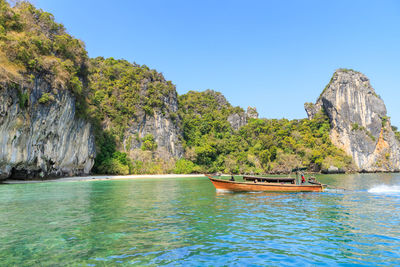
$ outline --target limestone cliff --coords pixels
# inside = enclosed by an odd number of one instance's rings
[[[245,112],[239,112],[241,113],[236,113],[229,115],[227,119],[233,129],[236,131],[242,127],[243,126],[247,124],[247,117]]]
[[[90,83],[90,92],[89,97],[94,116],[98,118],[102,130],[110,135],[116,144],[115,151],[126,153],[129,159],[136,167],[120,166],[126,164],[125,160],[121,162],[115,152],[109,153],[109,141],[101,142],[101,139],[96,139],[98,154],[94,168],[94,172],[105,173],[125,174],[132,173],[166,172],[172,168],[176,158],[183,156],[183,150],[180,139],[182,135],[180,128],[179,118],[177,114],[178,108],[178,98],[175,86],[171,82],[166,80],[162,74],[145,66],[123,60],[118,60],[111,58],[106,59],[99,57],[91,60],[89,79]],[[160,163],[161,168],[151,169],[143,166],[155,166],[155,162]]]
[[[240,129],[240,128],[248,123],[248,119],[257,119],[258,117],[258,113],[255,107],[250,107],[250,105],[245,113],[244,111],[242,112],[236,113],[229,115],[227,119],[233,129],[236,130]]]
[[[75,117],[75,98],[69,90],[56,90],[43,80],[37,79],[32,87],[28,86],[24,87],[12,86],[5,83],[0,84],[0,179],[12,178],[23,179],[32,179],[40,177],[75,175],[89,173],[94,163],[95,152],[94,139],[91,133],[91,127],[89,123]],[[42,96],[50,91],[52,96],[46,102]]]
[[[246,113],[248,118],[251,119],[258,119],[259,115],[257,111],[256,107],[252,107],[248,106],[247,111]]]
[[[20,1],[11,7],[7,1],[0,0],[0,26],[1,30],[0,47],[0,179],[11,178],[31,179],[41,177],[87,174],[93,166],[95,154],[94,138],[91,132],[91,125],[85,119],[78,119],[76,106],[80,108],[82,115],[86,115],[86,109],[84,104],[87,93],[87,54],[83,42],[69,35],[63,25],[56,22],[52,14],[36,8],[27,1]]]
[[[400,145],[396,138],[392,130],[384,102],[375,92],[370,83],[369,79],[361,73],[352,70],[344,69],[339,69],[334,74],[331,80],[322,93],[315,104],[309,103],[305,103],[305,108],[310,120],[319,110],[323,109],[329,117],[331,126],[330,136],[332,141],[337,147],[341,148],[352,157],[359,171],[371,172],[380,171],[398,171],[400,168]]]
[[[163,102],[166,108],[165,110],[155,108],[151,114],[147,114],[144,110],[138,109],[136,116],[136,120],[129,125],[129,127],[125,133],[123,143],[125,152],[141,148],[143,144],[143,138],[150,133],[154,138],[157,145],[157,152],[160,157],[166,159],[173,157],[181,157],[183,154],[183,149],[180,140],[182,133],[179,127],[178,118],[171,114],[176,114],[178,107],[177,95],[176,91],[171,91],[170,93],[163,96]]]

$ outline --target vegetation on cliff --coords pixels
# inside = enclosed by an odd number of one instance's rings
[[[243,111],[239,108],[234,108],[218,93],[209,90],[204,92],[190,92],[179,97],[179,113],[182,118],[183,130],[183,135],[185,143],[185,161],[180,162],[179,170],[190,170],[196,172],[252,173],[259,174],[269,172],[288,172],[295,166],[306,166],[311,170],[318,171],[322,169],[328,169],[331,165],[345,169],[352,168],[352,159],[331,143],[329,136],[330,125],[328,117],[322,112],[316,115],[314,119],[291,120],[283,119],[250,119],[248,124],[236,131],[232,129],[227,121],[227,115]]]
[[[142,110],[151,115],[156,108],[166,112],[169,108],[163,100],[166,95],[175,90],[175,88],[170,81],[166,81],[161,73],[150,69],[146,65],[141,66],[136,64],[132,64],[125,60],[116,60],[112,58],[106,59],[99,57],[91,60],[90,73],[90,100],[96,109],[93,114],[103,120],[107,118],[110,122],[110,129],[116,136],[125,130],[132,121],[136,120],[138,111]]]
[[[141,115],[144,113],[150,116],[154,115],[154,110],[160,110],[164,113],[171,113],[164,99],[167,95],[175,92],[175,88],[171,82],[165,80],[162,74],[150,69],[146,66],[142,66],[130,63],[125,60],[116,60],[112,58],[105,59],[101,57],[90,60],[90,91],[88,98],[90,104],[89,109],[90,117],[95,125],[95,129],[97,148],[97,157],[95,162],[94,171],[101,173],[124,174],[141,173],[141,167],[130,159],[126,152],[130,150],[129,147],[124,147],[122,143],[125,137],[126,131],[131,124],[141,119]],[[153,136],[147,135],[141,140],[143,143],[141,147],[142,151],[153,151],[158,147]]]
[[[222,94],[211,90],[201,92],[190,91],[186,94],[179,96],[179,104],[178,115],[180,119],[185,156],[177,161],[174,169],[162,170],[167,172],[186,173],[198,172],[253,173],[257,174],[289,172],[293,166],[305,166],[314,171],[328,168],[332,165],[342,169],[352,169],[352,159],[330,142],[329,135],[330,124],[327,116],[323,113],[317,114],[314,119],[293,120],[281,119],[250,119],[248,124],[237,131],[233,130],[227,119],[229,115],[243,112],[243,108],[231,106]],[[117,97],[123,95],[119,86],[104,86],[104,81],[110,81],[109,77],[102,80],[92,75],[91,80],[93,85],[90,94],[92,114],[101,123],[107,120],[108,124],[106,131],[97,131],[98,154],[95,165],[94,171],[101,173],[125,174],[132,173],[142,173],[144,168],[142,164],[131,159],[123,149],[121,142],[123,138],[121,134],[129,124],[129,120],[135,119],[135,110],[142,108],[146,102],[142,101],[136,102],[131,113],[124,112],[123,98],[113,102],[107,102],[109,98],[113,96]],[[152,136],[146,136],[143,140],[142,150],[152,151],[157,146]],[[142,68],[125,62],[108,59],[109,63],[123,62],[124,67],[135,68]],[[154,162],[152,166],[146,166],[147,171],[154,169],[158,162]],[[98,75],[101,71],[93,64],[94,72]],[[127,94],[134,96],[140,93],[131,91]],[[99,93],[105,98],[95,100]],[[126,90],[131,90],[129,86],[122,86]],[[113,81],[118,85],[119,78]],[[103,87],[96,87],[103,83]],[[109,90],[109,94],[102,92]]]
[[[31,4],[27,2],[18,2],[15,7],[11,7],[5,0],[0,0],[0,79],[17,89],[22,91],[24,87],[34,84],[36,79],[43,79],[49,83],[53,88],[71,90],[77,97],[77,107],[82,111],[85,107],[85,88],[88,66],[88,56],[83,42],[74,38],[67,33],[63,25],[55,22],[53,15],[36,8]],[[48,98],[51,99],[51,95],[57,93],[56,89],[54,92],[49,92]]]
[[[0,0],[0,80],[4,81],[18,90],[19,104],[22,109],[28,105],[29,98],[26,90],[30,90],[37,79],[45,79],[53,90],[42,94],[37,103],[50,106],[58,90],[71,90],[76,97],[77,114],[91,121],[94,128],[97,154],[93,171],[99,173],[120,174],[170,172],[184,173],[199,172],[249,173],[288,172],[294,166],[306,166],[315,171],[327,168],[332,165],[343,169],[351,168],[352,161],[344,152],[332,145],[329,136],[330,125],[327,117],[322,111],[311,120],[261,119],[249,119],[248,124],[235,131],[227,119],[232,114],[244,114],[243,108],[231,106],[223,95],[211,90],[200,92],[191,91],[178,97],[178,113],[171,110],[167,100],[170,95],[176,95],[175,87],[170,81],[166,81],[161,73],[125,60],[105,59],[101,57],[89,59],[83,43],[67,33],[63,25],[55,22],[53,15],[38,9],[26,2],[22,2],[11,8],[5,0]],[[164,164],[163,160],[153,156],[159,146],[154,135],[135,136],[140,146],[137,152],[143,154],[147,161],[138,160],[130,152],[130,141],[126,134],[131,125],[143,119],[143,114],[153,117],[156,112],[160,112],[169,118],[170,122],[180,126],[185,155],[172,165]]]
[[[191,91],[186,94],[179,96],[179,114],[182,119],[183,138],[184,138],[186,147],[196,147],[204,143],[207,143],[207,138],[210,136],[216,136],[221,139],[226,138],[233,131],[228,121],[228,116],[235,113],[243,112],[243,109],[239,107],[232,107],[221,93],[211,90],[207,90],[203,92]]]
[[[398,129],[398,127],[394,126],[390,126],[392,127],[392,131],[393,131],[398,142],[399,141],[400,143],[400,133]]]

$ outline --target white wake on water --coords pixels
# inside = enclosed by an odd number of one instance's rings
[[[375,186],[368,190],[369,193],[400,193],[400,186],[396,185],[389,186],[387,185],[377,185],[379,186]]]

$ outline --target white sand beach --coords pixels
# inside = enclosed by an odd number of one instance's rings
[[[79,176],[59,178],[52,179],[36,180],[9,180],[3,181],[3,184],[18,184],[33,183],[56,182],[65,182],[88,181],[111,180],[134,179],[158,179],[173,178],[177,178],[204,177],[204,174],[157,174],[153,175],[106,175],[84,176]]]

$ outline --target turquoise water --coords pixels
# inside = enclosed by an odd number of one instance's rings
[[[318,177],[323,182],[350,189],[346,191],[332,190],[321,193],[218,193],[206,178],[191,178],[49,183],[0,185],[0,266],[91,266],[148,265],[232,266],[255,265],[263,266],[284,265],[292,266],[305,265],[400,265],[400,174],[365,174],[361,175],[335,175]]]

